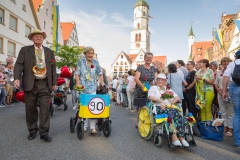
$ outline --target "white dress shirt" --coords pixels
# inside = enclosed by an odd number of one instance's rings
[[[232,75],[235,67],[235,63],[238,65],[240,65],[240,59],[238,59],[230,63],[229,64],[227,67],[227,68],[224,72],[223,76],[229,77],[229,80],[232,81]]]

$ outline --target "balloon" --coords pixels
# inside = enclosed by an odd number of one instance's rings
[[[57,79],[57,86],[59,86],[65,83],[65,79],[60,77],[58,78]]]
[[[17,92],[15,96],[16,99],[24,103],[25,103],[24,95],[24,91],[19,91],[21,92]]]
[[[67,66],[63,66],[61,69],[61,72],[60,77],[67,78],[69,78],[71,76],[71,72],[69,70]]]

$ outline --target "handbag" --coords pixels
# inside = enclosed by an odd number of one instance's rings
[[[223,137],[224,130],[224,126],[223,124],[220,126],[212,126],[212,122],[206,121],[202,121],[199,123],[200,129],[200,131],[203,139],[206,139],[218,141],[222,141]]]
[[[137,97],[139,98],[143,98],[147,97],[148,92],[145,92],[141,90],[143,89],[139,89],[137,92]]]
[[[122,93],[126,94],[126,84],[123,84],[122,87]]]

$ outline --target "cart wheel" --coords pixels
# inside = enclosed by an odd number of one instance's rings
[[[142,107],[139,112],[138,117],[139,122],[138,123],[138,128],[140,135],[143,139],[148,140],[152,137],[155,127],[154,126],[154,121],[153,114],[150,114],[149,116],[149,108],[147,107]]]
[[[84,123],[85,122],[82,121],[78,122],[77,127],[77,135],[79,140],[81,140],[83,138],[84,134]]]
[[[155,146],[160,147],[162,146],[162,138],[160,134],[156,134],[154,137],[154,142]]]
[[[103,133],[105,137],[109,137],[111,134],[111,124],[109,120],[105,120],[102,125]]]
[[[64,104],[64,111],[66,111],[68,107],[68,105],[66,104]]]
[[[71,117],[70,120],[70,132],[73,133],[75,129],[75,118]]]
[[[98,119],[97,122],[98,130],[101,131],[102,131],[103,127],[103,119]]]

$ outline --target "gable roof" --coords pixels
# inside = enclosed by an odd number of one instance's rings
[[[31,0],[32,2],[36,13],[38,13],[38,7],[39,9],[42,5],[43,0]]]
[[[31,10],[33,14],[34,19],[36,24],[36,26],[40,31],[41,29],[36,13],[38,12],[35,11],[35,7],[33,1],[31,0],[29,0],[29,5],[30,3]],[[41,0],[40,0],[38,1],[43,1]]]
[[[63,39],[64,41],[68,41],[68,40],[70,37],[73,29],[75,25],[75,22],[60,22],[60,24],[62,28],[62,33]]]
[[[155,66],[159,66],[163,69],[166,64],[165,65],[167,58],[166,56],[154,56],[152,62],[153,62]]]
[[[117,57],[111,65],[112,66],[117,60],[119,56],[123,53],[126,58],[129,62],[130,63],[132,62],[130,61],[129,61],[129,57],[125,52],[121,51],[118,55]]]

